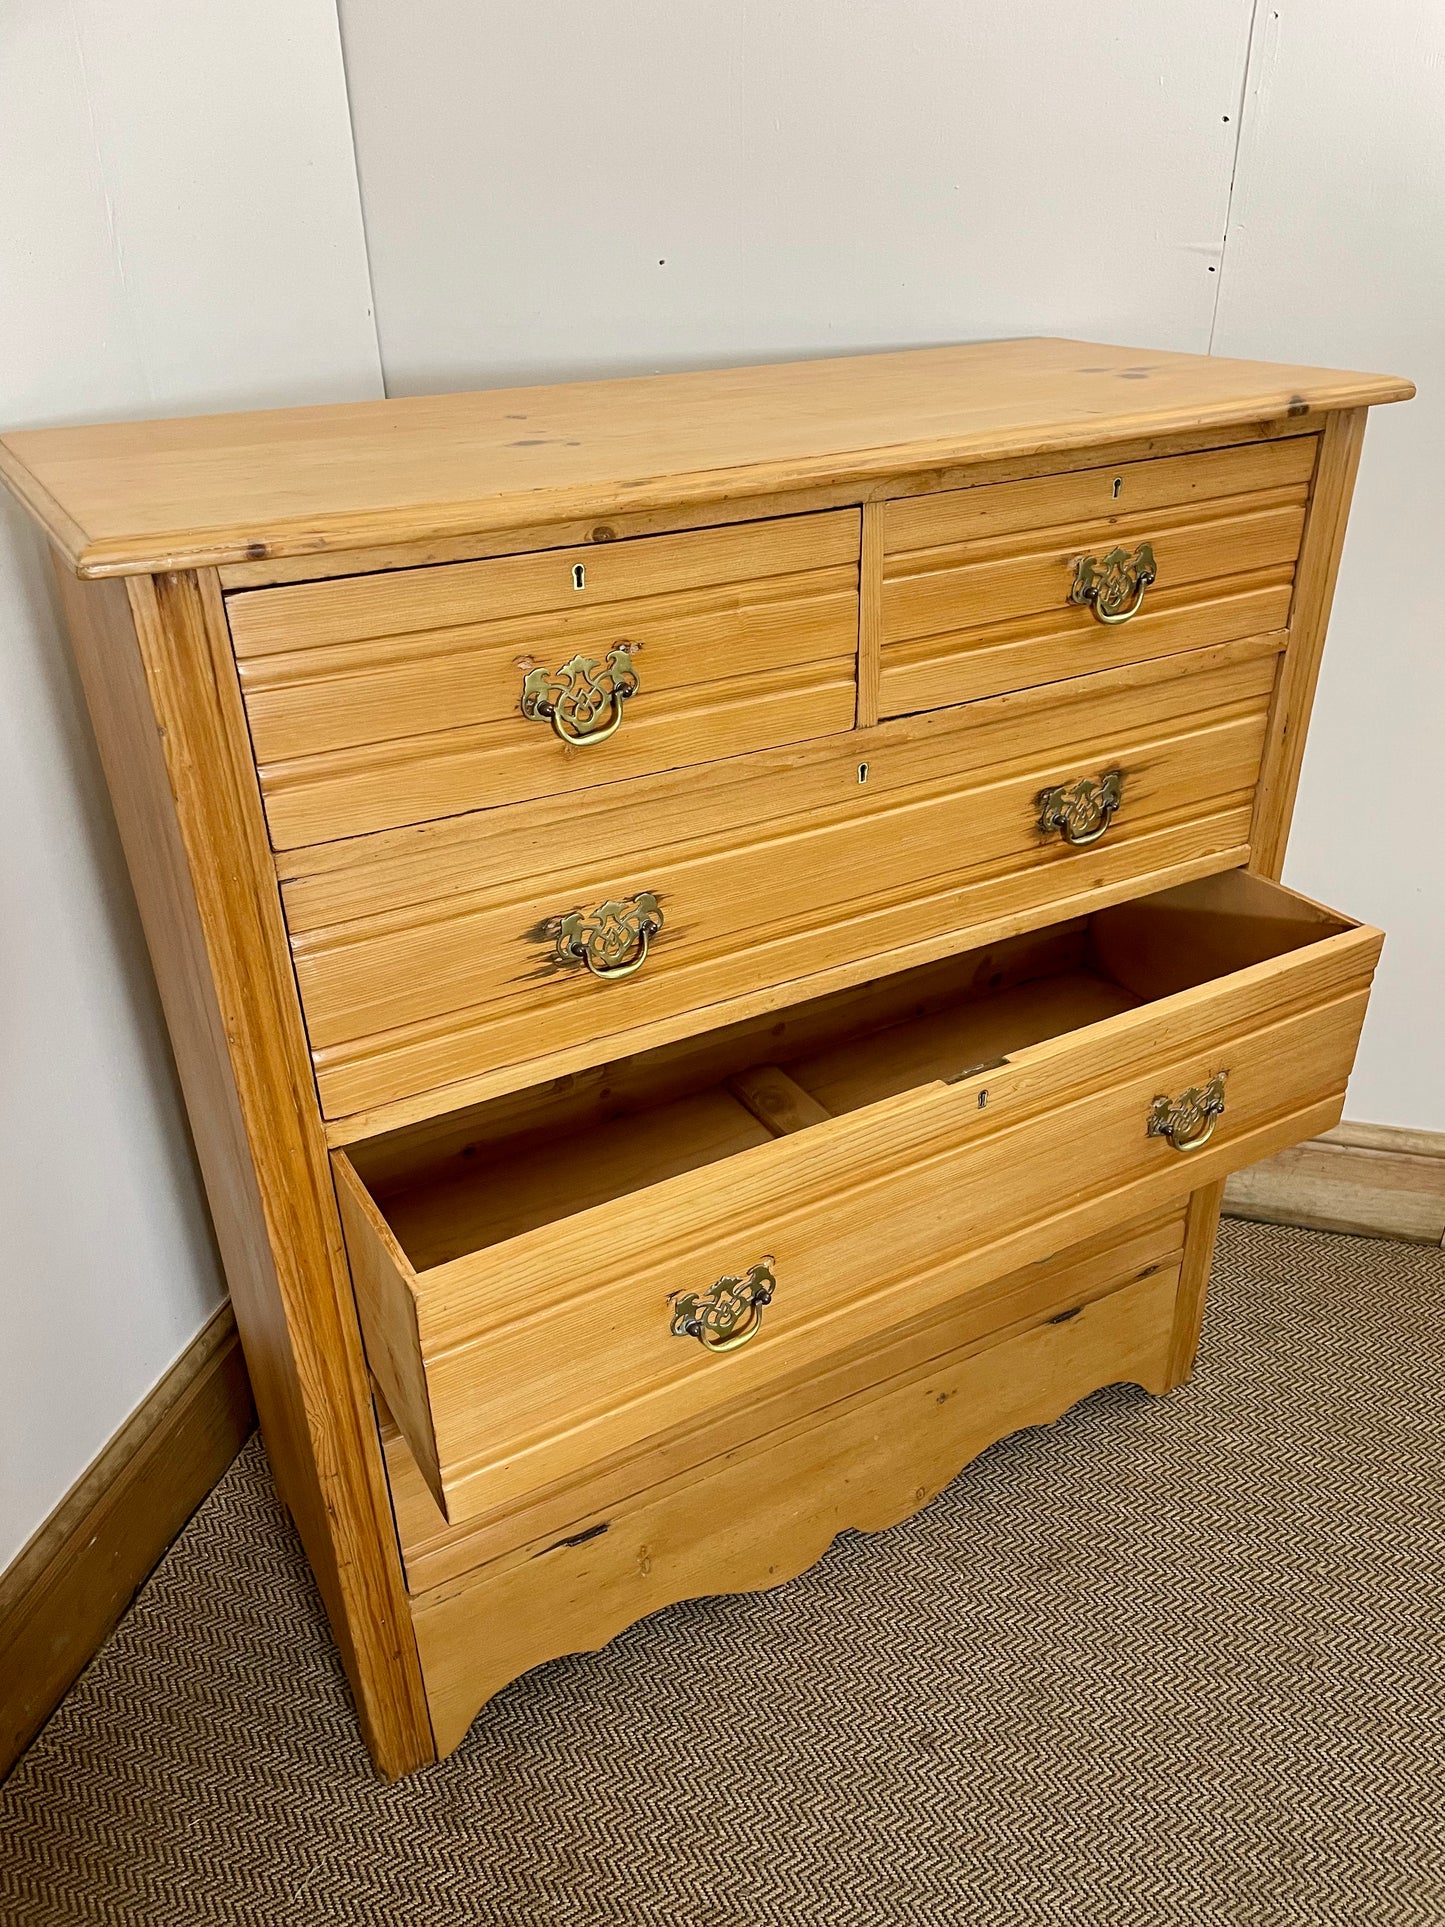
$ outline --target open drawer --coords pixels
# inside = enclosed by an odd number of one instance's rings
[[[1339,1121],[1381,935],[1238,870],[878,981],[362,1144],[334,1159],[370,1369],[446,1517],[462,1521],[729,1402],[1133,1215],[1137,1216]]]

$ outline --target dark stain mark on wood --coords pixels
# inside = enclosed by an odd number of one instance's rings
[[[1287,409],[1287,417],[1296,418],[1306,415],[1310,412],[1310,404],[1302,397],[1296,395],[1291,397]]]
[[[269,553],[268,544],[263,541],[252,541],[247,544],[245,552],[247,558],[257,560],[266,558]]]
[[[610,1522],[604,1521],[572,1535],[565,1537],[533,1554],[534,1559],[556,1550],[580,1546],[606,1533],[610,1528]]]
[[[1050,1316],[1046,1321],[1050,1325],[1059,1325],[1069,1322],[1079,1316],[1083,1310],[1083,1306],[1076,1306]]]

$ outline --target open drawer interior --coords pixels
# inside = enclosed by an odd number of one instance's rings
[[[1232,872],[828,996],[336,1152],[338,1193],[370,1368],[443,1513],[452,1523],[483,1513],[864,1343],[1129,1217],[1178,1204],[1191,1189],[1338,1121],[1380,938],[1245,872]]]
[[[1348,920],[1240,870],[1193,883],[788,1009],[352,1147],[349,1155],[411,1265],[418,1273],[771,1140],[924,1085],[1000,1064],[1016,1051],[1349,930]]]

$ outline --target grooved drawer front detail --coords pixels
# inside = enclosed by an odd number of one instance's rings
[[[1280,629],[1287,621],[1317,438],[1303,437],[893,501],[884,508],[881,714],[893,716]],[[1069,601],[1077,561],[1149,544],[1157,571],[1135,617],[1112,625],[1097,621],[1089,607]]]
[[[665,1490],[682,1499],[725,1463],[756,1463],[759,1453],[777,1458],[780,1478],[808,1432],[835,1422],[842,1411],[857,1411],[922,1373],[934,1374],[951,1354],[977,1358],[1014,1335],[1045,1325],[1077,1337],[1080,1312],[1125,1286],[1151,1277],[1165,1289],[1167,1337],[1185,1237],[1185,1210],[1175,1205],[973,1289],[941,1308],[770,1386],[762,1395],[719,1410],[546,1489],[526,1505],[452,1526],[444,1519],[394,1420],[383,1419],[382,1434],[398,1530],[410,1591],[423,1593],[484,1565],[551,1548],[564,1533],[572,1541],[602,1519],[615,1529],[619,1514],[655,1503]],[[955,1474],[960,1460],[944,1467],[940,1484]],[[943,1419],[935,1395],[930,1412]]]
[[[392,1411],[448,1519],[461,1520],[747,1394],[1126,1217],[1161,1208],[1271,1149],[1336,1121],[1359,1035],[1380,938],[1239,871],[1083,919],[1072,950],[1046,932],[1033,976],[997,989],[959,958],[952,1001],[935,974],[917,1012],[866,1022],[854,1003],[831,1041],[789,1059],[784,1069],[825,1120],[718,1157],[716,1124],[675,1103],[656,1116],[677,1145],[696,1139],[698,1166],[649,1183],[648,1135],[623,1192],[588,1207],[576,1188],[594,1162],[593,1133],[525,1139],[511,1159],[495,1144],[468,1169],[372,1196],[346,1154],[335,1157],[369,1357]],[[723,1356],[674,1331],[676,1300],[754,1267],[766,1253],[777,1289],[752,1342]],[[1175,1141],[1150,1126],[1162,1102],[1179,1112],[1211,1084],[1225,1093],[1217,1114]],[[513,1173],[541,1173],[528,1200],[511,1194]]]
[[[859,515],[849,510],[232,595],[227,610],[273,844],[282,850],[532,797],[570,792],[851,728],[856,702]],[[578,657],[600,666],[621,644],[638,683],[615,732],[598,741],[565,742],[542,715],[523,714],[523,682],[532,669],[553,675]]]
[[[700,1466],[686,1478],[635,1495],[571,1529],[413,1598],[412,1607],[439,1747],[455,1745],[482,1704],[517,1674],[554,1657],[593,1646],[643,1615],[683,1598],[776,1585],[813,1563],[842,1529],[881,1530],[914,1512],[979,1452],[1008,1433],[1048,1421],[1103,1383],[1128,1381],[1164,1392],[1179,1270],[1166,1265],[1091,1299],[1064,1321],[1025,1323],[984,1350],[966,1344],[822,1413],[817,1421]],[[397,1454],[388,1458],[395,1489]]]
[[[1279,638],[1207,670],[1114,688],[1077,684],[1029,698],[890,724],[850,739],[615,787],[615,808],[579,815],[562,801],[497,811],[405,844],[391,838],[356,846],[353,861],[291,879],[284,888],[296,965],[324,1109],[333,1118],[583,1044],[599,1062],[641,1025],[697,1012],[693,1030],[724,1019],[727,1000],[874,956],[883,970],[925,942],[963,949],[970,927],[1138,878],[1167,882],[1187,865],[1244,861]],[[569,911],[633,904],[646,894],[661,922],[642,967],[623,982],[602,982],[560,957],[553,932]],[[1040,793],[1117,771],[1122,800],[1103,837],[1084,850],[1039,830]]]

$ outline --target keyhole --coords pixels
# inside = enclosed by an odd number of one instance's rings
[[[572,578],[574,590],[580,591],[585,589],[585,565],[581,562],[574,564],[572,571]]]
[[[1113,482],[1112,491],[1112,496],[1115,500],[1119,499],[1122,488],[1122,477],[1116,477]]]
[[[869,774],[869,766],[867,762],[859,763],[857,775],[857,780],[860,785],[866,784]]]

